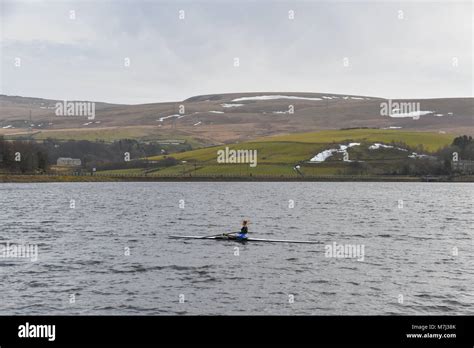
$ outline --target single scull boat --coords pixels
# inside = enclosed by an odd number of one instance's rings
[[[241,239],[231,235],[226,235],[222,235],[212,236],[179,236],[173,235],[168,238],[178,239],[200,239],[223,240],[227,240],[241,242],[263,242],[284,243],[290,243],[313,244],[319,244],[319,242],[313,241],[291,240],[270,239],[256,238],[248,237],[250,238]]]

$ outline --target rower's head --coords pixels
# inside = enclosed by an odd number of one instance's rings
[[[242,223],[243,226],[247,226],[248,222],[247,220],[243,220]]]

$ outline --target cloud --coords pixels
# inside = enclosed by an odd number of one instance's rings
[[[132,1],[128,2],[44,1],[14,2],[5,0],[2,4],[2,76],[1,92],[7,94],[66,99],[74,98],[125,103],[136,103],[181,100],[193,95],[213,93],[254,91],[298,91],[344,93],[400,98],[472,96],[472,4],[465,2],[428,3],[326,2],[249,2],[245,1],[201,2]],[[18,68],[13,63],[16,57],[22,58],[22,66]],[[296,11],[294,21],[288,18],[288,10]],[[179,10],[185,10],[185,20],[179,20]],[[234,67],[234,58],[239,58],[240,66]],[[132,63],[129,67],[123,66],[126,58]],[[70,11],[75,11],[75,19],[70,18]],[[346,57],[350,66],[342,65]]]

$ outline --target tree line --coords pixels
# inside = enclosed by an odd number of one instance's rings
[[[7,172],[36,173],[42,173],[48,171],[49,167],[55,164],[59,157],[68,157],[80,159],[82,163],[81,169],[88,170],[94,168],[98,170],[106,169],[136,168],[145,166],[149,162],[146,157],[169,153],[167,147],[157,143],[143,143],[136,140],[128,139],[119,140],[109,143],[99,141],[93,142],[85,140],[77,141],[59,141],[52,139],[47,139],[42,142],[21,140],[9,141],[0,136],[0,170]],[[172,157],[166,157],[161,164],[166,166],[175,164]],[[189,144],[181,144],[177,150],[184,151],[192,149]]]

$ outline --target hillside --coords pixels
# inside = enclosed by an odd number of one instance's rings
[[[259,92],[255,93],[216,94],[191,97],[183,101],[136,105],[124,105],[97,103],[95,120],[89,120],[85,117],[72,117],[56,116],[54,110],[55,100],[5,96],[0,96],[0,133],[12,138],[27,137],[34,139],[44,139],[50,137],[61,139],[111,140],[125,138],[131,138],[145,141],[177,139],[191,142],[198,146],[205,146],[246,141],[265,136],[345,128],[364,127],[383,129],[399,129],[409,131],[420,131],[443,132],[455,134],[474,134],[474,111],[473,98],[453,98],[409,100],[420,104],[421,115],[417,120],[409,115],[393,116],[381,116],[381,103],[388,102],[384,99],[368,96],[342,95],[327,93],[303,93],[283,92],[275,93]]]
[[[451,144],[453,139],[452,135],[429,132],[407,132],[396,130],[352,129],[354,130],[326,131],[260,138],[252,141],[204,148],[170,155],[177,160],[175,165],[163,168],[153,167],[155,163],[166,158],[166,156],[158,156],[147,158],[151,163],[148,168],[140,168],[105,171],[101,174],[113,174],[150,175],[174,175],[178,176],[193,175],[234,175],[238,176],[259,175],[298,175],[295,166],[300,165],[300,175],[323,175],[346,174],[353,171],[356,164],[370,165],[370,170],[375,173],[381,173],[391,170],[397,170],[401,163],[413,163],[418,159],[430,158],[428,155]],[[253,167],[247,164],[217,163],[218,150],[228,149],[257,151],[257,165]],[[344,160],[342,151],[335,151],[322,161],[313,160],[317,155],[332,149],[336,149],[349,144],[359,144],[347,149],[349,159]]]

